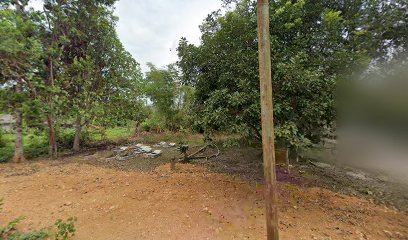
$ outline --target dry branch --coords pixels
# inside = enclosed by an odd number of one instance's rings
[[[217,145],[213,144],[208,144],[206,145],[195,152],[185,157],[178,160],[178,161],[183,163],[187,163],[194,159],[201,159],[205,158],[207,160],[211,158],[219,156],[220,152],[220,151]],[[212,147],[217,149],[217,153],[211,154],[213,155],[205,156],[195,156],[198,154],[202,152],[208,148],[208,147]]]

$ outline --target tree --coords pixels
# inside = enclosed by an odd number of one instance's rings
[[[386,19],[389,27],[401,20],[407,27],[401,16],[401,8],[407,5],[400,1],[397,5],[399,10],[393,10],[381,1],[358,0],[354,1],[279,1],[270,2],[270,18],[274,101],[274,122],[276,126],[276,136],[278,144],[288,146],[307,144],[311,141],[318,142],[328,129],[333,129],[336,116],[335,107],[335,93],[337,83],[352,73],[365,69],[373,60],[387,55],[390,49],[382,44],[391,41],[394,49],[400,49],[404,45],[399,27],[386,36],[383,29],[374,24],[382,9],[387,9]],[[217,129],[232,130],[250,138],[260,139],[259,85],[257,63],[256,5],[254,0],[236,1],[236,7],[222,15],[219,11],[209,14],[200,27],[202,33],[200,46],[193,46],[184,38],[180,40],[178,49],[179,59],[178,64],[182,71],[184,83],[196,87],[193,107],[196,121],[207,129]],[[371,36],[375,36],[372,40],[366,41]]]
[[[170,74],[166,69],[159,69],[151,63],[147,63],[150,71],[146,73],[145,84],[145,90],[146,94],[153,103],[156,110],[159,115],[163,117],[164,123],[165,126],[169,126],[171,121],[171,116],[173,115],[174,103],[174,84]]]
[[[30,12],[24,11],[28,1],[20,1],[16,0],[9,3],[3,3],[0,9],[0,62],[1,66],[0,73],[0,79],[1,91],[7,92],[7,100],[8,107],[14,108],[16,123],[16,129],[15,152],[13,162],[20,162],[25,161],[23,147],[23,104],[30,98],[30,94],[35,92],[32,82],[35,78],[37,64],[42,52],[41,46],[36,34],[37,27],[30,18]],[[10,9],[10,3],[13,4],[15,9]]]
[[[58,10],[54,14],[61,30],[62,38],[66,44],[62,43],[62,52],[60,61],[61,73],[58,84],[65,97],[60,107],[66,113],[65,117],[73,118],[75,122],[75,135],[73,147],[74,151],[79,151],[81,133],[83,125],[91,122],[95,115],[101,114],[101,109],[107,110],[97,106],[113,106],[105,103],[112,101],[120,96],[120,89],[124,89],[124,83],[128,80],[136,82],[135,75],[141,75],[137,64],[123,48],[118,39],[115,29],[117,18],[113,16],[113,0],[99,1],[94,0],[90,1],[47,1],[46,8]],[[61,13],[58,9],[62,9]]]
[[[53,158],[57,157],[57,149],[56,136],[57,128],[62,118],[75,121],[75,136],[73,148],[76,152],[80,149],[81,132],[84,125],[96,123],[104,127],[120,125],[129,120],[142,121],[144,115],[141,93],[142,76],[140,66],[124,48],[118,38],[115,28],[117,19],[113,14],[115,0],[93,0],[89,1],[63,0],[44,0],[43,11],[25,10],[28,0],[8,0],[0,2],[0,53],[1,59],[0,88],[2,99],[2,108],[14,109],[17,121],[16,134],[16,161],[24,160],[22,138],[23,117],[28,119],[26,126],[31,127],[36,123],[38,127],[43,125],[45,115],[48,127],[49,155]]]
[[[43,58],[44,65],[45,67],[43,75],[43,101],[46,107],[46,119],[48,127],[49,155],[52,158],[56,158],[58,150],[57,148],[56,129],[56,115],[58,107],[55,98],[59,95],[56,81],[59,77],[60,71],[58,71],[61,63],[61,59],[65,45],[69,44],[69,39],[67,39],[67,33],[72,26],[69,25],[68,18],[63,9],[65,5],[59,1],[47,0],[44,3],[41,21],[41,38],[43,47],[45,51]]]
[[[116,36],[113,41],[112,48],[112,58],[110,62],[109,74],[106,78],[104,89],[99,101],[92,111],[92,122],[96,123],[104,128],[111,126],[125,125],[129,121],[134,121],[137,129],[146,116],[146,110],[144,107],[144,103],[142,100],[142,76],[140,66],[133,58],[130,53],[126,51]]]

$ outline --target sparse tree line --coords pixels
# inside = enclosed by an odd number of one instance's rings
[[[3,111],[14,114],[16,121],[15,131],[16,135],[14,162],[24,161],[23,148],[23,124],[35,127],[46,123],[48,129],[49,155],[53,158],[57,157],[57,139],[58,126],[65,120],[69,119],[75,126],[75,136],[72,148],[77,152],[80,146],[81,132],[84,125],[91,123],[104,127],[110,126],[116,122],[137,118],[139,113],[138,108],[142,106],[140,86],[143,77],[139,65],[124,48],[118,38],[115,28],[117,19],[113,14],[114,0],[94,0],[86,1],[64,0],[45,0],[42,11],[35,11],[27,6],[29,0],[11,0],[0,3],[0,80]]]
[[[131,121],[137,135],[143,130],[160,132],[164,130],[177,131],[188,129],[203,132],[208,136],[215,131],[224,131],[241,134],[245,138],[255,142],[260,140],[261,136],[256,19],[256,0],[224,0],[225,12],[217,11],[208,15],[201,25],[201,42],[199,46],[192,45],[184,37],[180,40],[178,48],[179,62],[160,68],[148,63],[149,71],[143,76],[139,65],[123,47],[115,30],[117,19],[113,14],[115,0],[45,0],[42,11],[35,11],[27,7],[28,0],[5,0],[0,4],[0,96],[2,112],[12,113],[16,118],[15,162],[23,161],[23,126],[36,127],[46,124],[49,153],[50,157],[57,158],[58,148],[57,139],[62,125],[69,121],[75,130],[75,136],[71,148],[78,152],[85,125],[95,125],[102,129]],[[322,137],[336,129],[336,90],[338,85],[349,80],[354,75],[374,66],[386,66],[394,62],[406,62],[407,39],[406,2],[402,0],[336,0],[332,1],[312,0],[277,0],[270,3],[270,16],[274,102],[274,112],[277,143],[286,147],[297,147],[319,142]]]

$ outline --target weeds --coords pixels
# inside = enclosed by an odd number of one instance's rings
[[[53,233],[53,229],[50,227],[26,233],[24,233],[18,230],[17,225],[26,218],[24,216],[20,216],[7,224],[5,227],[0,228],[0,240],[47,240],[51,239],[60,240],[70,240],[74,238],[75,234],[75,228],[74,223],[76,222],[76,218],[71,217],[65,222],[60,219],[55,222],[56,229],[57,231]],[[2,210],[3,200],[4,199],[0,199],[0,210]]]

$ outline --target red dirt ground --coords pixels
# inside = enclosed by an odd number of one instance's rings
[[[59,218],[66,219],[71,216],[77,217],[77,239],[260,239],[265,239],[264,206],[261,187],[254,187],[223,174],[208,172],[205,168],[189,165],[178,165],[178,172],[171,172],[168,165],[160,166],[153,171],[145,172],[136,171],[128,172],[83,164],[46,161],[40,161],[21,165],[9,164],[0,165],[0,198],[4,198],[3,210],[0,215],[0,226],[23,214],[26,218],[18,227],[23,230],[37,229],[52,225]],[[279,226],[281,239],[319,239],[323,240],[352,239],[408,239],[408,215],[358,198],[343,195],[319,188],[305,188],[288,184],[281,184],[279,188],[281,201]]]

